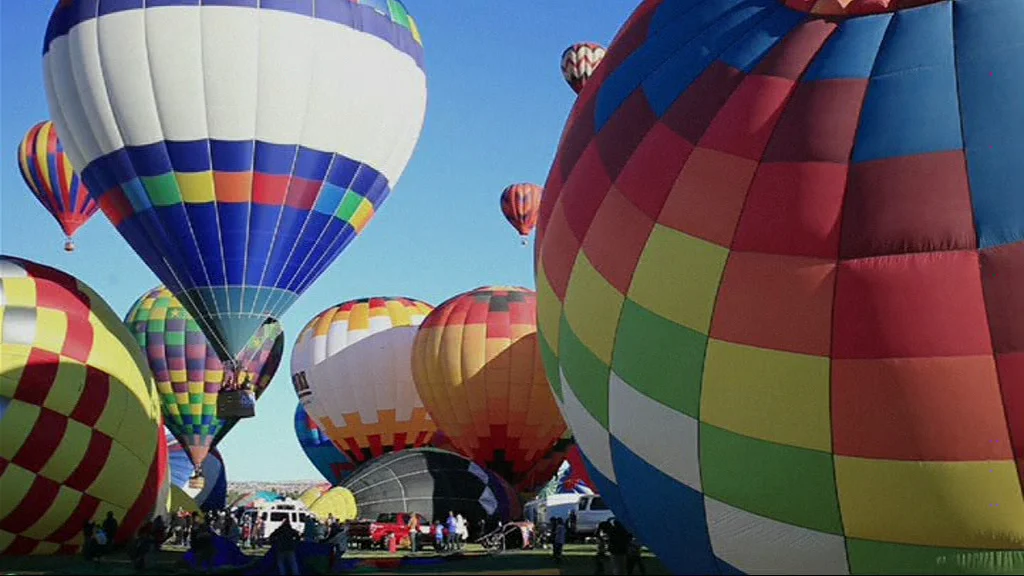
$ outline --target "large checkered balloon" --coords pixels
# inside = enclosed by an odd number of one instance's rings
[[[601,495],[675,573],[983,573],[1024,571],[1024,195],[1021,190],[1024,143],[1024,43],[1024,3],[1017,0],[653,0],[642,3],[619,34],[574,107],[545,188],[537,245],[538,322],[548,374]]]
[[[120,526],[116,540],[124,543],[157,508],[157,497],[167,475],[167,447],[160,422],[160,406],[154,382],[138,344],[108,305],[83,283],[58,270],[16,258],[0,257],[0,490],[0,553],[7,555],[71,553],[81,546],[83,524],[90,519],[100,523],[112,511]]]

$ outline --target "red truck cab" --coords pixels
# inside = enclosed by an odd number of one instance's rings
[[[381,513],[375,521],[365,520],[354,521],[349,523],[349,543],[365,548],[375,548],[388,549],[391,540],[395,538],[397,547],[406,546],[410,544],[411,531],[409,525],[412,514],[403,512],[397,513]],[[418,542],[427,538],[431,533],[430,522],[420,514],[416,513],[418,521],[417,536]]]

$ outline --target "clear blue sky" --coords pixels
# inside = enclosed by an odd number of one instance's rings
[[[579,40],[607,44],[638,2],[634,0],[597,0],[590,2],[487,0],[404,0],[419,26],[424,40],[428,81],[428,104],[425,125],[415,153],[398,186],[370,225],[282,318],[287,340],[284,361],[270,388],[260,400],[257,417],[240,423],[220,445],[230,480],[279,480],[320,478],[297,444],[291,422],[297,400],[288,378],[291,344],[300,328],[322,309],[346,299],[378,295],[405,295],[436,304],[457,293],[485,284],[513,284],[534,288],[532,248],[521,248],[516,232],[503,220],[498,204],[499,193],[509,182],[528,181],[543,184],[575,95],[561,77],[558,60],[564,47]],[[16,149],[28,127],[49,117],[41,74],[41,46],[52,0],[4,0],[0,8],[0,251],[66,270],[91,286],[122,316],[142,293],[160,283],[99,211],[76,236],[77,252],[66,255],[59,227],[23,184],[17,168]]]

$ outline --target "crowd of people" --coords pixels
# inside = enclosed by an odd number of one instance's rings
[[[268,536],[264,519],[241,508],[191,513],[180,508],[170,516],[169,526],[161,516],[146,522],[127,546],[127,552],[137,571],[145,570],[147,555],[166,543],[188,548],[194,553],[198,566],[212,569],[216,551],[214,536],[220,537],[239,547],[258,549],[269,545],[276,555],[279,574],[299,574],[297,552],[300,542],[327,544],[331,546],[330,567],[334,566],[348,550],[348,526],[332,515],[322,522],[312,514],[306,514],[301,533],[288,522],[284,522]],[[595,574],[632,575],[636,570],[642,575],[646,574],[640,543],[621,522],[613,518],[601,522],[595,535],[597,545]],[[119,548],[114,543],[119,526],[112,513],[108,513],[103,523],[86,522],[83,528],[84,541],[82,551],[86,559],[96,561]],[[436,520],[430,526],[429,535],[436,552],[450,552],[462,550],[469,538],[468,522],[462,515],[450,511],[445,521]],[[562,563],[565,543],[574,527],[573,522],[555,517],[547,527],[547,533],[541,534],[541,543],[550,542],[555,562]],[[532,548],[535,537],[533,523],[524,523],[531,534],[523,534],[522,548]],[[411,534],[421,533],[414,513],[409,526]],[[416,538],[412,538],[412,553],[417,551]]]

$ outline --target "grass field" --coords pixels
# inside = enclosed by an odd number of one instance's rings
[[[366,566],[362,566],[347,573],[356,574],[479,574],[573,575],[596,574],[595,547],[591,545],[567,545],[561,565],[556,565],[549,550],[513,551],[494,556],[487,555],[479,546],[472,545],[467,548],[464,558],[437,565],[384,570]],[[88,562],[79,557],[34,557],[0,558],[0,570],[1,574],[36,575],[65,574],[106,575],[135,574],[130,562],[122,552],[104,558],[98,563]],[[150,556],[145,574],[194,574],[182,561],[184,550],[171,548]],[[404,553],[393,555],[383,552],[356,552],[347,554],[344,558],[371,559],[402,558]],[[646,574],[659,575],[668,573],[653,556],[645,555]],[[219,572],[225,574],[246,574],[245,570],[234,569]],[[437,557],[432,553],[420,553],[417,558]],[[255,561],[261,552],[249,551]],[[611,574],[610,563],[604,573]]]

